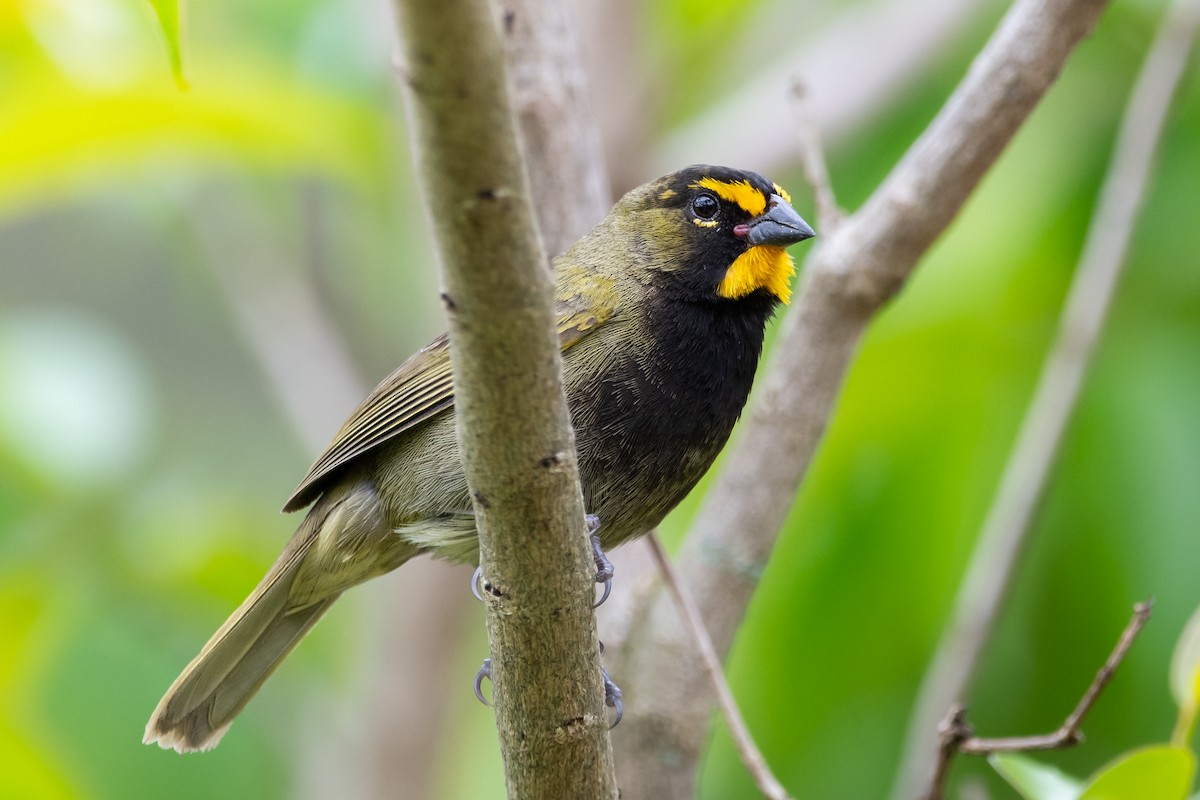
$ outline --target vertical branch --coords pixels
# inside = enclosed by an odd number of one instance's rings
[[[1017,0],[940,113],[866,204],[825,238],[807,261],[801,295],[786,317],[740,434],[713,489],[709,492],[676,564],[687,576],[719,655],[726,655],[781,526],[823,434],[846,371],[868,322],[902,285],[1053,82],[1074,47],[1088,33],[1106,4],[1105,0]],[[629,658],[614,671],[624,676],[628,729],[617,740],[623,787],[634,796],[661,796],[690,789],[707,727],[710,699],[703,670],[679,657],[687,650],[661,591],[652,595],[622,655]]]
[[[551,275],[538,238],[509,100],[499,31],[485,0],[406,0],[398,6],[417,161],[443,262],[444,302],[449,319],[459,441],[479,531],[482,565],[489,585],[487,619],[497,720],[510,798],[616,797],[592,603],[592,570],[585,531],[573,436],[561,383],[561,361],[554,326]]]
[[[891,795],[894,800],[908,800],[926,779],[935,755],[937,722],[948,706],[964,698],[1008,593],[1017,566],[1029,538],[1032,520],[1043,496],[1113,298],[1169,107],[1182,74],[1200,21],[1200,0],[1178,0],[1164,19],[1141,70],[1125,112],[1104,185],[1086,237],[1083,252],[1069,291],[1056,335],[961,584],[951,619],[923,680],[909,726],[901,768]]]
[[[205,193],[189,217],[195,236],[244,341],[256,361],[292,432],[307,451],[318,452],[326,444],[329,431],[362,397],[364,383],[353,367],[348,348],[314,287],[246,219],[257,220],[261,211],[224,192]]]

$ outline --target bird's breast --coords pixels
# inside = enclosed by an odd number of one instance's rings
[[[761,349],[767,310],[758,317],[736,312],[735,304],[716,306],[680,304],[662,309],[611,333],[617,341],[595,342],[595,352],[568,353],[567,364],[569,397],[576,434],[584,496],[589,512],[600,516],[602,537],[607,547],[648,531],[682,500],[708,469],[727,440],[748,396]]]

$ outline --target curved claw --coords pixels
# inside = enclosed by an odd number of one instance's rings
[[[618,686],[614,683],[606,670],[602,667],[602,673],[605,695],[605,702],[606,706],[614,708],[616,712],[615,719],[608,729],[611,730],[619,724],[623,716],[622,692]]]
[[[599,600],[594,603],[592,607],[594,609],[602,605],[610,596],[612,588],[612,579],[610,578],[604,581],[604,590],[602,595]]]
[[[491,669],[491,659],[489,658],[484,660],[482,665],[475,677],[474,682],[474,689],[475,695],[482,704],[491,707],[492,703],[487,700],[482,691],[482,682],[487,677],[490,681]]]
[[[482,576],[482,566],[480,565],[474,570],[471,580],[471,592],[478,601],[484,602],[479,589],[479,582]]]

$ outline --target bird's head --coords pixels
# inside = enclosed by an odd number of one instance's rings
[[[735,301],[753,296],[788,303],[795,266],[785,247],[814,236],[814,230],[793,210],[787,192],[758,173],[716,166],[694,165],[632,190],[614,207],[614,216],[654,281],[690,300]]]

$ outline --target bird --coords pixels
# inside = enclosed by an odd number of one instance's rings
[[[603,552],[651,530],[692,490],[725,445],[749,395],[763,345],[765,326],[779,305],[789,303],[795,266],[786,248],[815,234],[793,207],[786,191],[754,171],[695,164],[631,190],[616,202],[605,218],[554,261],[556,327],[563,358],[563,385],[575,434],[582,491],[600,567]],[[254,590],[213,635],[165,693],[146,725],[144,742],[184,753],[215,748],[233,720],[273,671],[343,592],[425,553],[455,562],[478,563],[478,535],[456,438],[449,339],[445,333],[406,360],[365,398],[311,467],[283,508],[288,512],[312,506],[285,548]]]

